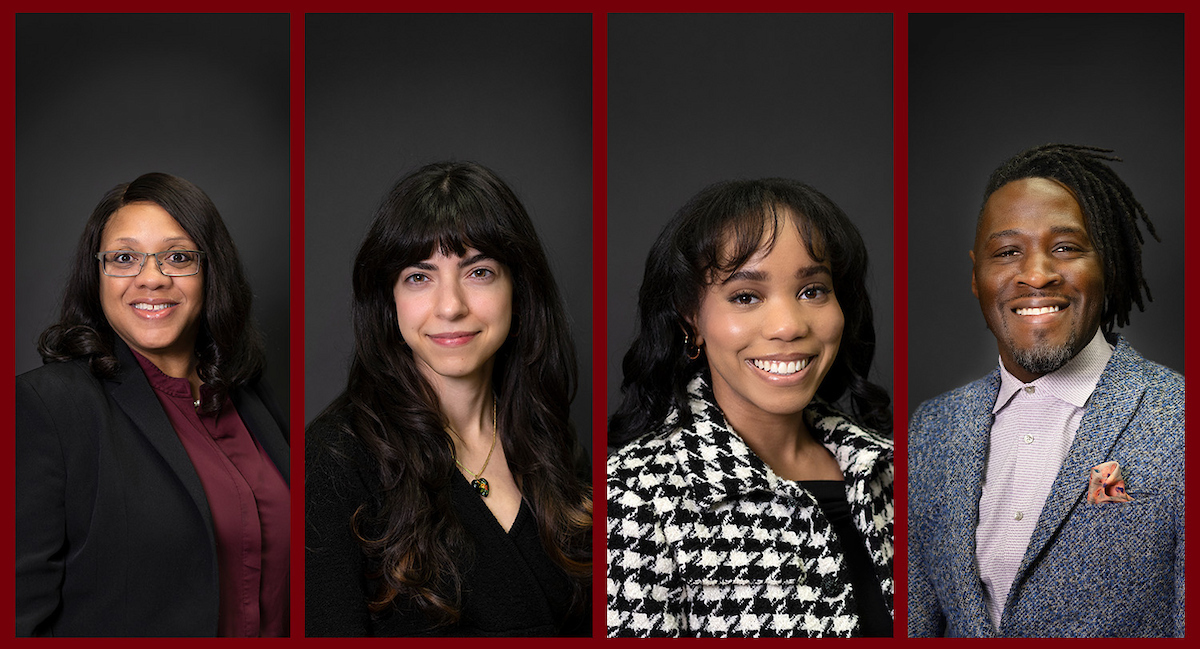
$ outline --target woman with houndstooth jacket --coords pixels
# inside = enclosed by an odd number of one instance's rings
[[[893,481],[890,398],[884,389],[866,380],[876,348],[871,306],[865,286],[867,254],[859,232],[835,204],[813,188],[791,179],[723,182],[706,188],[686,204],[666,227],[650,251],[639,296],[639,331],[623,362],[622,403],[609,422],[609,443],[618,448],[608,459],[608,635],[615,636],[890,636],[892,631]],[[832,405],[845,396],[849,415]]]

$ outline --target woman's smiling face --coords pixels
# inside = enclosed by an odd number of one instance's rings
[[[816,261],[810,256],[796,226],[796,216],[789,210],[781,210],[773,246],[768,252],[769,226],[761,248],[747,263],[725,277],[717,277],[705,290],[695,321],[697,343],[704,348],[712,376],[714,396],[730,423],[762,421],[766,418],[795,416],[810,403],[837,356],[845,321],[832,286],[832,274],[827,262]]]
[[[402,270],[394,288],[394,295],[400,332],[410,348],[422,374],[437,386],[444,379],[483,379],[489,376],[495,355],[508,337],[512,319],[513,282],[509,271],[504,265],[470,247],[462,257],[439,252],[430,258]]]
[[[189,276],[172,277],[162,274],[154,258],[148,258],[137,275],[130,277],[106,276],[99,267],[101,306],[109,324],[122,340],[165,372],[177,362],[188,362],[193,355],[204,301],[204,270]],[[196,243],[170,214],[155,203],[132,203],[117,210],[110,218],[101,233],[100,251],[131,251],[152,253],[171,250],[196,250]]]

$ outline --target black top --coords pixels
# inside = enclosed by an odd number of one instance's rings
[[[804,488],[813,495],[835,532],[850,574],[852,587],[856,602],[856,611],[860,619],[859,637],[893,637],[892,618],[888,610],[875,569],[859,531],[853,524],[852,515],[845,492],[845,483],[841,481],[814,481],[801,481]]]
[[[573,586],[565,572],[548,558],[542,546],[533,512],[524,500],[509,532],[505,531],[467,480],[455,471],[451,483],[454,514],[474,546],[473,558],[460,567],[463,583],[460,620],[457,624],[434,628],[417,608],[397,597],[393,607],[381,614],[371,614],[366,603],[377,585],[366,576],[375,568],[350,530],[350,517],[360,505],[368,507],[359,518],[367,521],[379,505],[380,481],[373,461],[359,441],[339,428],[333,418],[315,422],[306,435],[306,547],[305,620],[307,636],[525,636],[590,635],[590,607],[586,603],[570,616]]]

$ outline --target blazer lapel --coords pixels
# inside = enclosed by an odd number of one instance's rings
[[[290,484],[290,451],[278,424],[266,406],[254,391],[247,389],[234,390],[231,396],[238,414],[247,428],[262,446],[280,472],[285,481]]]
[[[1073,510],[1086,496],[1089,474],[1092,468],[1108,459],[1114,447],[1135,413],[1146,388],[1142,373],[1136,370],[1139,358],[1122,338],[1088,401],[1075,438],[1051,489],[1012,587],[1006,609],[1014,602],[1022,583],[1048,548],[1048,544]]]
[[[982,381],[976,393],[974,401],[968,404],[947,427],[948,447],[949,453],[946,513],[948,536],[948,580],[957,608],[965,613],[964,621],[976,624],[975,628],[954,629],[956,633],[968,637],[990,637],[996,633],[987,613],[981,579],[976,561],[976,547],[975,538],[990,431],[993,421],[992,411],[1000,385],[998,369]]]
[[[115,380],[106,382],[109,393],[113,399],[132,421],[138,432],[144,436],[177,476],[196,505],[209,530],[213,529],[211,514],[201,481],[186,451],[136,360],[124,342],[118,339],[115,345],[115,352],[120,365],[119,375]]]

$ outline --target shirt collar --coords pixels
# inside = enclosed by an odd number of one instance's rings
[[[705,372],[701,372],[688,384],[689,406],[692,416],[692,427],[680,429],[683,455],[698,499],[711,506],[725,500],[756,491],[761,491],[798,496],[802,490],[797,482],[784,479],[775,474],[728,424],[717,404]],[[890,464],[893,450],[892,441],[855,425],[830,405],[816,399],[804,410],[804,416],[814,437],[829,449],[837,460],[847,483],[872,478],[879,471]]]
[[[1078,408],[1083,408],[1094,389],[1104,369],[1113,353],[1113,348],[1098,329],[1089,343],[1061,368],[1036,379],[1028,384],[1013,376],[1004,366],[1002,360],[999,362],[1001,383],[996,402],[993,408],[993,414],[997,413],[1006,406],[1018,391],[1029,386],[1035,386],[1038,393],[1048,393]]]

